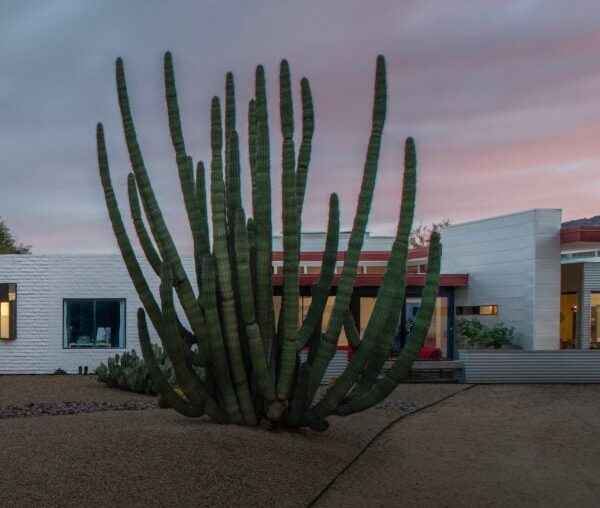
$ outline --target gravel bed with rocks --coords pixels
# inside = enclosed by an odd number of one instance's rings
[[[156,402],[152,400],[129,400],[120,402],[73,402],[51,403],[39,403],[17,404],[4,406],[0,406],[0,419],[23,417],[51,415],[70,415],[106,411],[130,411],[143,410],[156,407]]]

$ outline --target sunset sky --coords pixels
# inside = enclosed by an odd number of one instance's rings
[[[179,190],[163,97],[162,64],[164,50],[172,50],[188,148],[194,159],[209,160],[209,110],[211,96],[223,93],[225,72],[231,70],[236,78],[240,135],[245,141],[247,101],[251,96],[255,64],[267,67],[271,122],[274,198],[279,209],[279,130],[276,81],[279,59],[289,59],[298,97],[301,76],[310,78],[316,107],[316,131],[303,228],[312,231],[324,229],[329,192],[340,193],[343,227],[351,225],[369,133],[375,60],[379,52],[387,57],[389,100],[380,171],[369,228],[373,233],[390,234],[395,229],[400,195],[404,137],[414,135],[419,153],[419,181],[416,218],[426,223],[446,218],[460,222],[537,207],[563,208],[563,220],[600,214],[600,7],[597,0],[484,0],[377,0],[269,1],[53,0],[0,0],[0,214],[22,242],[33,244],[34,253],[117,252],[98,179],[95,140],[95,122],[104,122],[114,182],[126,217],[126,177],[130,169],[119,116],[114,79],[114,59],[123,56],[140,141],[153,182],[169,224],[184,252],[191,245]],[[274,231],[281,230],[277,213]]]

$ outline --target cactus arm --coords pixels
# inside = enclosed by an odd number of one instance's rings
[[[296,177],[296,184],[298,217],[301,218],[302,214],[309,166],[310,162],[312,147],[312,140],[314,132],[314,110],[311,90],[309,82],[307,78],[302,78],[301,83],[302,107],[303,118],[302,127],[302,139],[299,151],[297,164]]]
[[[414,215],[416,188],[416,170],[417,164],[415,144],[413,138],[407,138],[405,145],[405,154],[403,184],[399,225],[397,234],[403,243],[401,248],[405,255],[400,262],[406,266],[408,258],[409,241]],[[358,392],[368,389],[376,382],[390,350],[392,342],[398,323],[404,298],[406,283],[406,269],[397,282],[402,291],[397,308],[388,315],[386,326],[377,341],[377,345],[373,350],[365,370],[357,387]]]
[[[252,212],[255,216],[257,209],[257,198],[256,177],[255,173],[256,157],[257,123],[256,125],[256,101],[252,98],[249,102],[248,111],[248,156],[251,180],[252,196]]]
[[[103,126],[99,123],[97,127],[97,151],[99,171],[108,213],[119,249],[131,279],[143,305],[156,331],[161,339],[164,335],[161,311],[149,287],[135,254],[125,228],[112,185],[104,135]]]
[[[359,347],[361,342],[360,335],[351,312],[348,310],[344,312],[343,322],[344,330],[349,344],[353,351]]]
[[[235,220],[236,210],[242,207],[241,199],[240,178],[239,139],[235,127],[236,110],[235,107],[235,94],[233,74],[228,72],[226,78],[225,103],[225,140],[226,144],[225,155],[225,182],[226,196],[227,218],[230,251],[233,251],[233,240],[235,228]]]
[[[368,373],[368,361],[378,362],[382,342],[387,347],[383,353],[384,361],[393,333],[389,333],[390,337],[386,337],[384,333],[389,332],[390,319],[397,323],[404,297],[406,278],[406,263],[408,255],[408,243],[412,221],[412,207],[407,214],[407,207],[414,204],[415,187],[409,184],[403,193],[402,211],[387,267],[378,295],[361,344],[343,373],[337,380],[335,384],[327,393],[307,414],[308,421],[312,418],[322,419],[333,411],[343,399],[366,368]],[[414,181],[416,167],[407,170],[407,178],[408,182]],[[409,137],[407,141],[407,151],[414,149],[413,142]],[[376,379],[381,367],[374,375]]]
[[[255,93],[256,99],[256,154],[255,158],[256,206],[254,213],[256,248],[256,298],[257,318],[266,351],[270,354],[272,350],[275,331],[272,292],[272,233],[269,131],[268,125],[266,93],[264,71],[263,66],[257,66],[256,73]]]
[[[287,399],[293,382],[296,363],[296,338],[298,327],[298,305],[299,283],[298,275],[299,259],[299,238],[298,234],[299,218],[297,214],[296,198],[295,165],[295,152],[293,138],[293,108],[289,67],[287,61],[283,60],[280,67],[280,104],[281,128],[283,140],[282,153],[282,204],[283,226],[283,297],[282,302],[283,316],[282,345],[279,376],[277,384],[277,397],[281,402]]]
[[[267,403],[272,403],[275,399],[275,387],[268,370],[267,357],[255,316],[254,298],[252,286],[248,240],[243,210],[239,209],[236,218],[235,245],[236,262],[238,269],[238,282],[242,315],[243,322],[248,336],[251,359],[260,395],[265,399]]]
[[[202,408],[191,405],[183,399],[174,391],[157,363],[149,336],[144,310],[140,308],[137,314],[139,340],[145,362],[152,380],[153,385],[158,393],[162,395],[167,404],[181,414],[191,417],[199,417],[205,414]]]
[[[137,186],[134,175],[131,172],[128,176],[128,193],[131,213],[135,228],[141,245],[146,257],[155,273],[160,277],[162,262],[159,255],[156,251],[144,224],[139,203],[137,191]],[[203,344],[198,344],[199,350],[203,352],[197,355],[191,351],[185,353],[194,365],[203,365],[207,362]],[[193,344],[197,344],[195,336],[185,328],[181,322],[178,322],[179,331],[186,345],[190,346]]]
[[[226,166],[226,198],[227,222],[230,234],[230,244],[233,251],[233,247],[235,226],[235,217],[238,209],[242,208],[240,173],[239,142],[239,138],[237,133],[234,129],[229,135],[228,142],[227,156],[228,160]]]
[[[375,92],[371,131],[358,201],[352,229],[345,258],[343,270],[337,290],[336,298],[324,337],[319,346],[311,371],[312,380],[311,384],[314,388],[319,385],[329,363],[333,357],[342,326],[343,312],[348,309],[352,292],[369,213],[371,207],[381,146],[382,133],[386,114],[387,86],[386,80],[385,59],[380,55],[377,60],[375,83]]]
[[[199,222],[201,227],[200,232],[200,253],[203,255],[210,253],[210,239],[208,223],[208,216],[206,192],[206,186],[205,167],[203,161],[197,162],[195,184],[197,200],[199,211]]]
[[[220,104],[218,98],[214,97],[212,102],[211,115],[211,144],[212,150],[211,173],[211,198],[213,229],[213,242],[216,265],[217,279],[221,296],[221,304],[225,344],[227,349],[231,373],[242,414],[247,424],[255,423],[255,418],[249,386],[244,365],[237,320],[235,296],[233,288],[233,278],[228,247],[228,241],[226,219],[225,192],[223,179],[222,148],[222,134]]]
[[[201,257],[208,249],[208,238],[204,235],[202,222],[203,218],[195,187],[193,164],[191,157],[184,157],[178,161],[179,174],[180,184],[189,225],[192,233],[195,267],[198,282],[201,277]]]
[[[210,395],[194,370],[187,362],[185,354],[185,347],[180,337],[177,322],[177,317],[173,300],[173,281],[172,270],[168,263],[163,263],[161,274],[160,293],[165,331],[169,340],[164,342],[165,349],[172,363],[177,380],[189,402],[193,405],[203,407],[208,415],[217,421],[227,421],[227,415]]]
[[[138,238],[143,251],[150,265],[156,274],[160,276],[162,261],[154,246],[143,221],[138,196],[137,187],[133,173],[129,173],[128,178],[128,193],[131,215]]]
[[[322,316],[331,288],[336,266],[340,224],[339,211],[339,202],[337,194],[332,193],[330,197],[329,206],[329,214],[325,248],[319,279],[316,287],[312,294],[312,299],[307,313],[298,333],[297,343],[296,347],[299,352],[304,347],[317,327],[321,333]]]
[[[211,371],[223,398],[225,408],[232,422],[243,423],[230,373],[217,305],[216,275],[213,257],[209,254],[205,254],[202,260],[202,290],[201,297],[203,306],[205,310],[208,330],[208,340],[214,367]]]
[[[187,156],[181,124],[181,119],[177,96],[173,66],[172,57],[170,52],[166,52],[164,56],[164,70],[165,96],[167,107],[169,127],[171,137],[176,156],[178,160]]]
[[[249,252],[250,269],[252,278],[252,286],[254,294],[256,300],[256,239],[255,224],[252,218],[248,218],[247,223],[248,248]]]
[[[198,281],[200,280],[201,262],[201,256],[206,250],[206,246],[202,244],[208,240],[203,234],[202,229],[201,211],[195,186],[192,159],[186,153],[175,81],[172,58],[170,52],[166,52],[164,59],[165,98],[167,106],[170,135],[175,152],[182,194],[194,245],[194,251],[195,267]]]
[[[199,341],[203,340],[205,327],[204,318],[184,269],[171,236],[167,228],[150,182],[138,142],[130,108],[122,59],[118,58],[116,64],[116,72],[117,90],[126,142],[133,170],[150,228],[162,258],[172,265],[174,276],[174,284],[185,313],[194,333]]]
[[[411,331],[407,339],[406,344],[390,370],[366,392],[362,393],[339,406],[334,413],[342,416],[351,414],[368,408],[380,402],[392,392],[402,380],[408,376],[411,367],[425,341],[435,307],[439,286],[441,250],[439,232],[433,232],[431,236],[428,258],[428,267],[425,285],[422,295],[421,304]]]

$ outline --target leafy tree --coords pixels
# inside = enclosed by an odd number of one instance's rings
[[[4,221],[0,217],[0,254],[31,254],[31,245],[24,244],[18,241]]]
[[[445,219],[438,222],[433,222],[430,226],[426,226],[421,223],[415,228],[411,232],[409,240],[411,248],[421,248],[429,246],[429,240],[432,232],[440,232],[451,223],[451,219]]]

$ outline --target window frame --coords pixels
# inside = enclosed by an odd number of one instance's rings
[[[127,307],[126,298],[63,298],[62,303],[62,310],[63,314],[62,319],[62,349],[67,350],[74,350],[78,351],[87,350],[109,350],[126,349],[127,341],[126,325],[127,313],[126,311]],[[86,348],[78,347],[69,347],[66,341],[66,306],[67,302],[93,302],[94,322],[94,329],[97,329],[96,322],[96,302],[117,302],[122,303],[122,315],[121,317],[123,333],[123,344],[116,347],[98,347],[94,345]]]

